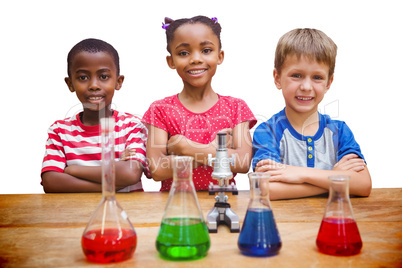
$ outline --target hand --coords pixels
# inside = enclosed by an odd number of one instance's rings
[[[71,175],[71,170],[73,166],[66,166],[63,172],[64,173]]]
[[[177,135],[171,136],[168,141],[167,144],[167,154],[170,155],[183,155],[183,154],[182,150],[183,146],[186,146],[186,137],[182,135],[178,134]],[[187,146],[190,146],[188,143]]]
[[[340,161],[335,164],[332,170],[349,170],[353,171],[358,172],[364,169],[366,165],[363,159],[361,159],[358,155],[354,154],[350,154],[343,156]]]
[[[186,137],[182,135],[174,135],[173,137],[172,135],[168,141],[167,147],[167,151],[168,155],[186,155],[184,151],[185,146],[192,146],[188,141]],[[202,164],[195,161],[198,159],[194,159],[193,164],[193,170]],[[206,145],[201,145],[204,146]]]
[[[79,172],[79,171],[82,166],[78,165],[68,165],[70,166],[66,166],[63,172],[64,173],[72,176],[77,177],[77,172]]]
[[[132,159],[130,158],[136,154],[136,149],[132,148],[126,148],[120,156],[120,161],[126,161]]]
[[[266,159],[258,162],[255,169],[256,172],[267,172],[271,175],[269,181],[272,182],[297,183],[298,184],[304,183],[303,179],[302,172],[301,172],[303,168],[282,164],[274,161],[270,159]]]

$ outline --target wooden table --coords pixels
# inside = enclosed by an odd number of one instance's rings
[[[130,260],[106,266],[131,267],[283,267],[402,267],[402,189],[373,189],[370,198],[351,198],[355,217],[363,242],[362,253],[349,257],[336,257],[318,253],[315,242],[327,200],[326,196],[280,201],[271,201],[271,203],[282,241],[282,247],[278,256],[258,258],[243,256],[239,251],[237,245],[238,233],[230,233],[226,226],[219,226],[218,233],[210,234],[211,247],[206,257],[199,260],[184,262],[168,261],[160,258],[155,247],[155,242],[168,194],[152,192],[117,194],[117,199],[128,215],[137,233],[138,239],[137,249]],[[0,267],[63,267],[102,266],[87,262],[81,248],[80,240],[84,229],[101,198],[101,194],[34,194],[32,195],[0,195]],[[240,191],[238,196],[228,195],[231,206],[243,222],[249,199],[249,191]],[[198,199],[205,218],[214,203],[214,198],[205,192],[197,192]]]

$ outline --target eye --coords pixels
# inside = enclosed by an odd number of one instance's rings
[[[79,77],[78,75],[78,80],[83,81],[90,79],[87,77],[89,76],[84,75],[80,75]]]
[[[208,54],[212,52],[212,49],[208,48],[206,48],[202,51],[204,54]]]
[[[186,56],[190,54],[186,51],[181,51],[177,53],[179,54],[177,55],[182,56]]]
[[[110,77],[108,75],[104,74],[103,74],[98,77],[102,80],[106,80]]]
[[[296,78],[301,78],[302,76],[302,75],[298,73],[295,73],[291,75],[291,77]]]
[[[325,78],[323,76],[319,75],[314,75],[313,78],[315,80],[322,80]]]

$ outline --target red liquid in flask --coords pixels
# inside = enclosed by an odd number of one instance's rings
[[[358,229],[357,225],[354,219],[346,218],[339,218],[329,217],[323,219],[320,227],[316,242],[318,248],[320,252],[331,255],[341,256],[345,256],[354,255],[359,253],[362,247],[362,241]]]
[[[124,229],[120,230],[116,228],[112,228],[108,229],[104,229],[102,234],[102,229],[92,230],[83,235],[82,240],[82,246],[84,253],[89,261],[93,262],[104,263],[117,262],[122,261],[128,259],[132,256],[134,252],[136,247],[137,241],[136,233],[131,230],[126,230]]]

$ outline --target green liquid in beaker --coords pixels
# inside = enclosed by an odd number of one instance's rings
[[[198,259],[204,257],[209,249],[210,245],[210,241],[207,226],[201,219],[189,218],[167,218],[162,221],[156,243],[156,247],[162,257],[172,260],[185,260]]]

